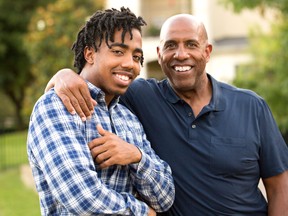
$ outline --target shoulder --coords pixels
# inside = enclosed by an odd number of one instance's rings
[[[133,91],[137,90],[142,89],[140,90],[145,90],[154,86],[157,86],[159,83],[159,81],[154,78],[145,79],[143,78],[137,78],[137,79],[133,81],[131,85],[129,86],[129,90],[135,90]]]
[[[253,91],[249,89],[240,88],[233,85],[221,82],[218,82],[218,85],[221,90],[221,91],[223,94],[223,96],[229,96],[236,99],[245,100],[252,100],[257,101],[261,103],[265,102],[263,98],[260,95]]]
[[[55,92],[54,89],[52,89],[50,90],[46,93],[41,96],[37,101],[38,102],[36,102],[34,107],[37,108],[41,107],[42,109],[43,107],[52,108],[50,107],[59,103],[61,103],[61,101],[60,99]]]
[[[54,90],[55,89],[51,89],[40,97],[35,104],[32,112],[32,116],[37,116],[42,115],[42,118],[55,118],[56,116],[67,115],[71,115],[65,107],[61,100],[57,95]]]

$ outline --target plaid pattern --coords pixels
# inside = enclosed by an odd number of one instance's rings
[[[39,195],[42,215],[135,215],[139,216],[147,215],[148,209],[147,204],[157,211],[165,211],[171,206],[174,200],[175,191],[170,167],[155,154],[146,138],[142,126],[136,117],[126,108],[119,104],[116,98],[107,109],[104,98],[104,93],[89,83],[88,84],[92,96],[98,103],[91,119],[84,122],[77,116],[69,113],[53,90],[51,90],[40,98],[35,105],[30,121],[27,145],[28,158],[31,166]],[[99,122],[105,130],[115,133],[124,140],[137,146],[143,154],[140,163],[123,166],[116,165],[102,170],[93,161],[87,143],[99,136],[95,126]],[[138,194],[145,203],[135,198]]]

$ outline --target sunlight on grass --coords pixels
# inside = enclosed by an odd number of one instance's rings
[[[20,178],[20,173],[19,168],[15,168],[6,170],[0,172],[0,186],[1,190],[0,197],[0,216],[40,216],[40,211],[38,195],[33,189],[27,188],[22,182]]]
[[[28,163],[27,155],[26,150],[26,148],[27,130],[19,132],[11,133],[0,135],[0,169],[9,167],[18,166],[24,163]]]

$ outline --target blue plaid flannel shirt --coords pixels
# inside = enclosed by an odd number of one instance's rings
[[[104,98],[104,93],[87,81],[92,96],[98,103],[91,119],[83,123],[78,115],[72,115],[68,112],[55,92],[51,90],[40,98],[35,105],[31,116],[28,134],[27,147],[28,158],[33,174],[39,196],[42,215],[135,215],[140,216],[148,214],[148,205],[157,211],[166,211],[174,202],[175,190],[170,167],[156,155],[150,146],[143,129],[137,117],[115,99],[108,110]],[[129,143],[136,145],[143,154],[140,163],[123,166],[117,165],[104,169],[97,168],[91,156],[88,144],[92,139],[100,136],[96,129],[96,123],[100,123],[104,129],[114,133]],[[144,202],[137,199],[138,194]]]

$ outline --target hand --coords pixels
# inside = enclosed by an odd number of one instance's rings
[[[97,104],[95,100],[92,99],[86,83],[83,78],[70,69],[62,69],[56,73],[48,83],[45,89],[45,93],[54,86],[56,93],[60,98],[67,109],[71,114],[76,114],[76,113],[80,116],[83,121],[91,117],[91,114],[94,110],[94,106]]]
[[[156,212],[150,207],[149,206],[148,216],[156,216]]]
[[[91,154],[93,158],[100,167],[101,168],[105,168],[116,164],[119,165],[125,165],[133,163],[137,163],[140,162],[142,155],[140,150],[135,146],[126,142],[120,138],[116,135],[108,131],[104,130],[99,123],[96,127],[101,137],[97,138],[93,140],[88,144],[91,151]]]

